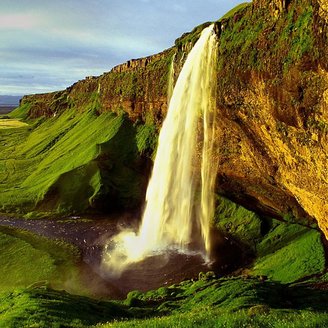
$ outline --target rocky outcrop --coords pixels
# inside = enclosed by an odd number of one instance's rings
[[[167,110],[167,82],[169,69],[174,51],[174,49],[169,49],[159,54],[139,59],[131,60],[126,63],[116,66],[109,72],[104,74],[99,77],[87,77],[86,79],[79,81],[63,91],[47,94],[32,95],[23,97],[21,105],[29,104],[29,116],[33,118],[41,116],[52,116],[66,109],[75,108],[85,109],[85,105],[97,96],[99,103],[99,113],[111,111],[118,112],[126,111],[133,122],[138,120],[144,122],[150,117],[159,124],[163,119]]]
[[[217,107],[218,117],[217,127],[218,170],[217,191],[250,209],[281,219],[297,221],[309,226],[317,222],[328,237],[328,207],[326,200],[328,194],[327,147],[328,119],[328,30],[326,2],[321,0],[256,0],[251,4],[247,5],[218,23],[219,47]],[[34,117],[42,115],[51,116],[73,108],[85,111],[92,100],[97,99],[96,111],[100,114],[110,111],[118,113],[125,112],[136,125],[151,123],[159,128],[167,109],[167,86],[169,69],[173,59],[176,78],[188,52],[198,37],[204,25],[176,40],[175,46],[157,55],[130,61],[117,67],[97,78],[91,77],[77,83],[64,91],[45,95],[23,97],[22,104],[29,103],[29,116]]]
[[[168,51],[164,51],[158,54],[137,59],[132,59],[126,62],[127,63],[120,64],[112,68],[111,72],[114,73],[120,73],[125,72],[129,70],[138,70],[142,68],[144,68],[149,64],[153,63],[164,58],[168,55],[169,49]]]
[[[326,1],[322,0],[318,0],[319,8],[318,14],[322,17],[321,18],[327,22],[328,22],[328,3]]]
[[[269,9],[270,15],[276,19],[283,13],[283,12],[287,10],[289,3],[290,5],[291,0],[270,0],[272,1],[264,0],[254,0],[253,3],[253,7],[256,9],[265,9],[265,10]]]

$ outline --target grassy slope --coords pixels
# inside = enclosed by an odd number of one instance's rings
[[[271,280],[287,283],[300,279],[304,277],[323,272],[325,268],[325,257],[324,248],[321,239],[321,235],[318,231],[309,229],[295,224],[283,224],[276,222],[275,226],[271,229],[268,235],[259,243],[257,253],[257,259],[254,265],[254,273],[268,276]]]
[[[248,327],[324,327],[328,322],[328,315],[325,304],[328,300],[328,291],[314,289],[308,286],[296,285],[286,285],[247,278],[222,278],[204,277],[195,281],[186,281],[182,283],[143,294],[138,292],[131,292],[125,301],[106,302],[70,295],[64,292],[57,292],[46,289],[27,289],[14,292],[0,294],[0,326],[8,328],[17,326],[24,327],[87,327],[98,323],[97,327]]]
[[[0,129],[0,143],[2,150],[0,157],[0,203],[3,211],[11,212],[16,211],[28,212],[36,208],[45,212],[49,210],[59,213],[75,212],[82,211],[89,207],[96,206],[99,197],[108,198],[108,203],[112,202],[114,206],[134,206],[140,199],[140,191],[141,175],[138,171],[137,162],[140,155],[155,145],[150,141],[154,136],[153,126],[149,124],[135,129],[123,114],[119,115],[111,113],[98,114],[94,108],[89,108],[86,112],[80,113],[72,109],[52,118],[30,121],[30,126],[14,129]],[[18,108],[11,116],[23,116],[27,109]]]
[[[102,302],[79,296],[75,296],[62,292],[58,292],[45,289],[31,289],[20,290],[10,293],[0,293],[0,327],[12,328],[21,327],[41,327],[45,328],[70,327],[87,327],[98,322],[107,320],[111,318],[127,317],[131,316],[123,305],[117,305],[113,302]]]
[[[77,263],[80,261],[80,255],[78,250],[73,246],[58,240],[50,240],[25,231],[12,228],[0,227],[0,291],[10,291],[19,288],[24,288],[34,284],[39,285],[45,285],[60,289],[69,288],[70,291],[82,294],[87,293],[88,287],[83,285]],[[66,282],[70,282],[69,287]]]
[[[239,11],[248,6],[249,4],[250,6],[250,2],[245,2],[243,3],[242,3],[238,5],[226,13],[220,20],[227,19],[228,19],[238,12]]]
[[[219,198],[216,213],[216,224],[218,228],[230,237],[234,238],[238,242],[242,244],[244,249],[249,249],[249,254],[252,254],[254,261],[250,268],[250,274],[267,276],[270,280],[277,281],[284,283],[289,283],[313,274],[319,274],[324,271],[326,263],[324,246],[321,240],[321,234],[318,229],[311,228],[293,223],[282,222],[275,219],[266,218],[262,218],[256,214],[224,198]]]

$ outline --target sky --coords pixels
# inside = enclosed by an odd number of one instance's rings
[[[109,71],[113,67],[130,59],[142,57],[157,53],[172,46],[175,40],[184,33],[190,31],[196,26],[205,22],[217,20],[228,11],[246,0],[105,0],[0,0],[0,95],[19,95],[48,92],[64,89],[79,80],[91,75],[97,76]]]

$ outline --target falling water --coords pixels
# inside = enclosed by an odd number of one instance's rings
[[[132,263],[138,262],[149,256],[160,253],[169,249],[174,249],[180,252],[188,252],[196,230],[203,244],[204,259],[208,253],[210,245],[209,236],[210,223],[213,213],[213,188],[215,175],[213,171],[213,151],[215,112],[215,89],[216,81],[215,74],[217,39],[212,25],[204,29],[199,39],[189,54],[176,83],[169,106],[168,112],[160,133],[158,147],[151,178],[147,189],[145,209],[142,221],[138,232],[124,231],[117,235],[107,248],[104,257],[105,264],[109,266],[111,271],[119,273]],[[198,144],[202,144],[202,151],[197,151]]]
[[[167,104],[169,105],[173,94],[174,86],[174,80],[175,72],[174,65],[176,54],[177,53],[175,53],[172,58],[170,67],[169,72],[168,82],[167,99]]]

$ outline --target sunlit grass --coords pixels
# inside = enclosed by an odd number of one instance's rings
[[[138,151],[136,137],[137,132],[133,125],[123,116],[108,112],[100,115],[93,109],[86,108],[86,112],[80,113],[73,109],[64,112],[56,117],[43,118],[29,122],[31,126],[18,129],[0,129],[0,145],[1,149],[0,160],[0,202],[3,212],[30,212],[38,207],[38,211],[68,213],[84,210],[98,201],[99,196],[109,193],[116,196],[114,206],[133,206],[140,196],[140,177],[134,166],[138,158]],[[108,204],[111,198],[103,196]],[[140,152],[148,145],[141,147]]]
[[[17,128],[28,126],[28,124],[19,120],[15,119],[0,119],[0,129]]]

